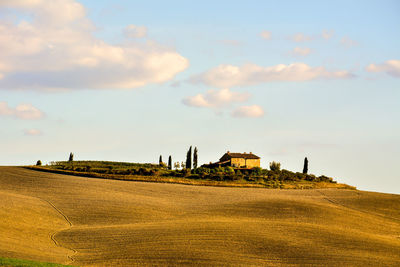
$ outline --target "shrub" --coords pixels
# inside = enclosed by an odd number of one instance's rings
[[[192,174],[187,178],[195,179],[199,179],[200,178],[199,174]]]
[[[232,167],[228,166],[224,168],[224,172],[229,175],[235,174],[235,171]]]
[[[36,162],[36,166],[41,166],[42,164],[41,160],[39,160]]]
[[[191,175],[191,170],[188,168],[186,168],[182,170],[182,173],[184,177],[186,177],[190,175]]]
[[[278,162],[273,162],[275,161],[271,162],[269,166],[270,166],[270,170],[273,171],[279,171],[281,166],[282,165]]]
[[[259,167],[254,167],[255,168],[252,168],[254,176],[255,175],[261,175],[262,169]]]
[[[327,182],[333,182],[333,179],[324,175],[322,175],[318,177],[319,182],[320,181]]]

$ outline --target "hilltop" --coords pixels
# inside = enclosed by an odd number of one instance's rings
[[[117,180],[150,182],[173,183],[192,185],[224,186],[237,187],[258,187],[269,188],[292,189],[329,188],[356,189],[355,187],[336,182],[333,178],[325,176],[317,176],[310,174],[296,173],[283,169],[278,168],[271,170],[264,169],[257,167],[249,169],[245,169],[233,168],[229,166],[213,168],[200,167],[195,169],[168,169],[164,164],[136,163],[101,161],[57,161],[45,166],[27,166],[29,169],[62,174]]]

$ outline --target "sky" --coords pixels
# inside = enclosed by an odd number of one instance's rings
[[[217,161],[225,152],[251,152],[261,157],[261,166],[266,169],[271,161],[278,161],[285,170],[302,171],[304,157],[308,157],[310,174],[325,175],[363,190],[400,194],[400,1],[394,1],[161,1],[0,0],[0,165],[29,165],[40,159],[43,163],[67,159],[70,152],[74,152],[74,160],[101,160],[157,163],[160,154],[165,162],[170,154],[174,161],[184,161],[189,146],[198,147],[200,164]]]

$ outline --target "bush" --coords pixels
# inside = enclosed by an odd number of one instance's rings
[[[280,171],[281,164],[278,162],[273,162],[275,161],[271,162],[269,166],[270,166],[270,170],[273,171]]]
[[[322,175],[318,177],[318,180],[324,182],[333,182],[333,179],[324,175]]]
[[[200,178],[199,174],[192,174],[187,178],[195,179],[199,179]]]
[[[186,177],[190,175],[191,175],[191,170],[188,168],[184,168],[182,171],[183,176]]]
[[[255,175],[261,175],[262,171],[263,170],[259,167],[255,167],[253,168],[252,168],[254,176]]]
[[[224,168],[224,172],[228,175],[231,175],[235,174],[235,171],[232,167],[228,166]]]
[[[42,164],[41,160],[39,160],[36,162],[36,166],[41,166]]]

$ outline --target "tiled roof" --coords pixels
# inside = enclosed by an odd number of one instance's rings
[[[223,157],[228,156],[230,158],[236,158],[253,159],[259,159],[261,158],[255,155],[256,154],[248,153],[234,153],[228,152],[224,154],[222,158],[225,158]]]

